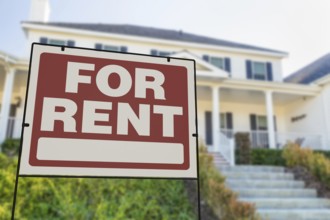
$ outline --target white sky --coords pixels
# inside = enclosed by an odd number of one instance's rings
[[[330,0],[156,0],[51,0],[51,12],[50,21],[111,23],[120,24],[132,24],[178,30],[228,40],[289,52],[289,57],[283,61],[283,73],[287,75],[325,54],[330,52]],[[0,50],[7,52],[14,55],[22,56],[25,45],[25,38],[19,22],[28,19],[30,0],[0,0],[0,7]]]

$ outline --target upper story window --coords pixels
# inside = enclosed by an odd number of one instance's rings
[[[95,45],[95,49],[110,51],[126,52],[128,51],[128,48],[126,46],[122,46],[108,45],[97,43]]]
[[[169,56],[173,53],[168,51],[163,51],[154,49],[153,48],[150,52],[151,55],[158,56]]]
[[[273,81],[272,65],[270,62],[266,62],[252,61],[248,60],[246,61],[247,77],[248,79],[252,79],[268,81]]]
[[[231,65],[230,58],[226,57],[219,57],[215,56],[203,55],[203,60],[204,60],[219,68],[224,70],[230,73],[231,71]]]
[[[40,39],[40,43],[47,44],[55,45],[64,46],[73,46],[71,47],[75,46],[75,42],[72,40],[63,40],[52,38],[41,37]]]

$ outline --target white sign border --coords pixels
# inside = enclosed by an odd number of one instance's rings
[[[24,124],[29,124],[29,126],[24,126],[22,132],[22,146],[20,158],[19,176],[52,176],[75,177],[111,177],[166,178],[191,178],[198,179],[197,148],[197,127],[196,86],[195,61],[190,59],[158,57],[140,54],[100,51],[92,49],[73,47],[75,48],[39,44],[33,42],[30,60],[29,80],[28,84],[25,109],[24,114]],[[119,60],[123,60],[140,62],[167,65],[183,66],[187,69],[188,75],[188,103],[189,139],[189,159],[190,165],[187,170],[153,169],[99,168],[69,167],[40,167],[32,166],[28,163],[30,152],[30,146],[33,124],[34,106],[36,95],[36,87],[38,79],[39,64],[41,54],[46,52],[51,53],[92,57]]]

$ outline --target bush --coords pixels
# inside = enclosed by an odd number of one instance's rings
[[[101,220],[112,219],[116,220],[137,219],[180,219],[182,220],[195,219],[194,212],[189,202],[184,188],[183,181],[179,180],[123,179],[112,179],[100,178],[96,179],[88,178],[35,178],[21,177],[19,182],[15,215],[15,219],[25,220],[34,219],[40,219],[61,220],[65,219],[76,220],[84,219],[87,220],[96,219]],[[9,158],[0,153],[0,220],[10,220],[17,160]]]
[[[238,158],[239,164],[250,164],[251,162],[250,151],[251,153],[251,146],[250,142],[249,133],[239,133],[239,132],[235,134],[235,138],[236,148],[240,153],[239,152]]]
[[[259,219],[255,213],[255,208],[253,204],[237,201],[237,195],[225,186],[225,178],[222,176],[214,165],[213,161],[213,157],[206,152],[205,148],[201,147],[200,150],[199,157],[200,169],[199,167],[200,174],[201,192],[206,201],[213,210],[216,215],[221,219],[230,220],[252,220]]]
[[[2,149],[3,153],[10,157],[17,156],[19,152],[20,144],[20,139],[8,139],[6,140],[5,140],[1,147],[2,147]]]
[[[292,143],[288,143],[285,147],[283,153],[283,157],[285,160],[287,166],[291,167],[300,166],[304,167],[323,183],[328,187],[330,188],[330,161],[324,154],[316,152],[314,152],[310,149],[305,148],[301,148],[299,145]]]
[[[267,165],[280,166],[284,166],[285,164],[285,162],[282,156],[282,150],[272,149],[262,149],[258,148],[260,149],[252,149],[251,152],[251,164],[258,165]]]

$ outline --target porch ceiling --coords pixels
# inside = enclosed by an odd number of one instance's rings
[[[263,91],[247,90],[241,90],[229,88],[221,88],[220,91],[220,101],[223,102],[244,103],[249,104],[257,104],[264,105],[265,103],[265,94]],[[276,105],[285,105],[292,102],[297,101],[300,99],[304,99],[305,97],[304,95],[290,94],[278,93],[274,92],[273,95],[273,103]],[[210,101],[212,100],[211,88],[204,86],[198,86],[197,89],[197,97],[199,100]]]

